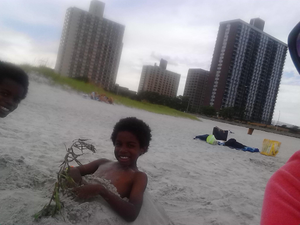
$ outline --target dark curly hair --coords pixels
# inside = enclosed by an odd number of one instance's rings
[[[145,148],[145,153],[148,149],[148,147],[152,137],[150,128],[145,122],[134,117],[127,117],[129,118],[124,118],[119,121],[114,127],[113,131],[111,135],[111,139],[114,145],[117,137],[118,133],[122,131],[127,131],[135,135],[139,142],[141,148]]]
[[[24,92],[22,98],[23,100],[26,96],[28,91],[28,87],[29,83],[27,74],[20,68],[10,63],[0,61],[0,83],[1,83],[6,79],[10,79],[21,85],[24,89]]]

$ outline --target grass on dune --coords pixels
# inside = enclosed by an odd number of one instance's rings
[[[155,113],[161,114],[174,116],[177,117],[182,117],[191,119],[195,120],[199,120],[198,118],[194,116],[177,110],[161,105],[153,104],[146,102],[141,102],[137,101],[124,97],[120,96],[116,96],[114,99],[121,104],[125,105],[126,106],[140,109]]]
[[[77,91],[79,91],[88,94],[92,92],[97,92],[113,98],[114,102],[118,104],[121,104],[126,106],[144,110],[155,113],[173,116],[178,117],[188,118],[194,120],[200,120],[194,116],[174,109],[161,105],[153,104],[146,102],[142,102],[118,95],[106,91],[102,88],[91,83],[87,83],[67,77],[61,76],[55,73],[52,69],[45,67],[36,67],[29,65],[20,65],[27,72],[35,72],[53,80],[54,83],[62,85],[66,85]]]

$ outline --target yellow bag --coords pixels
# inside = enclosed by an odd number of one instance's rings
[[[209,135],[206,140],[206,142],[213,145],[217,145],[218,143],[214,135]]]
[[[275,156],[278,152],[281,145],[281,142],[276,141],[267,139],[264,139],[262,149],[260,152],[261,154],[269,156]]]

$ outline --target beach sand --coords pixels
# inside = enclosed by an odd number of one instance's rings
[[[274,172],[285,163],[292,154],[299,149],[299,139],[261,131],[254,130],[253,135],[247,135],[247,128],[227,124],[203,119],[199,121],[156,114],[119,105],[111,105],[84,98],[82,95],[65,88],[53,86],[45,79],[32,75],[28,96],[20,105],[18,109],[6,118],[0,120],[0,172],[0,224],[32,224],[32,215],[41,209],[49,200],[60,164],[65,154],[65,145],[69,146],[75,138],[89,138],[98,151],[94,154],[88,153],[80,158],[81,162],[86,163],[99,158],[106,158],[114,160],[113,147],[110,137],[114,124],[122,118],[132,116],[142,119],[151,126],[153,138],[148,152],[139,159],[137,166],[149,176],[148,191],[156,203],[162,206],[172,221],[177,225],[218,224],[238,225],[245,224],[259,224],[264,191],[267,181]],[[221,146],[210,145],[205,142],[192,139],[197,135],[211,133],[214,126],[235,132],[229,136],[246,145],[261,149],[263,138],[275,140],[282,142],[280,150],[276,157],[270,157],[259,154],[240,151]],[[58,217],[51,224],[61,224],[62,219]],[[89,224],[80,222],[75,218],[72,223],[76,224]]]

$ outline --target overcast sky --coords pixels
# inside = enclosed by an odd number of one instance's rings
[[[163,58],[169,61],[167,69],[177,73],[181,74],[178,96],[183,94],[188,68],[200,68],[209,70],[220,21],[236,19],[241,19],[248,23],[251,18],[259,17],[265,21],[265,32],[286,43],[289,32],[300,20],[300,0],[294,0],[198,0],[103,0],[105,4],[104,17],[125,25],[124,44],[117,79],[117,83],[132,90],[137,90],[143,65],[153,65]],[[66,9],[74,6],[84,10],[89,10],[90,0],[0,0],[0,59],[16,63],[28,63],[36,65],[47,62],[47,66],[54,68]],[[273,120],[294,124],[300,126],[300,76],[295,69],[288,52],[273,118]]]

